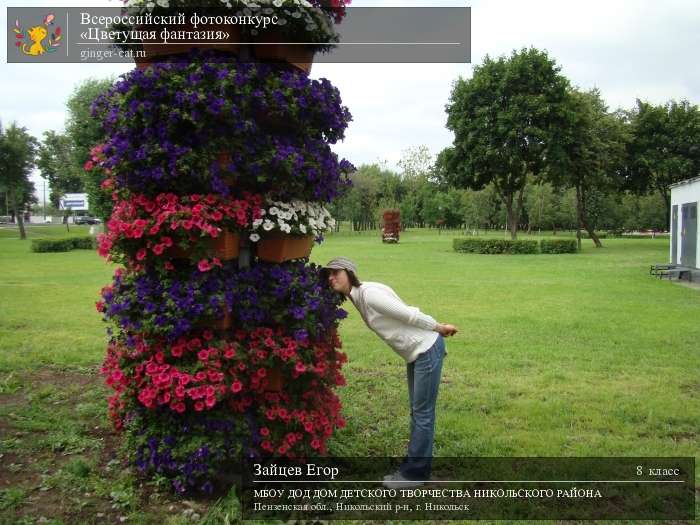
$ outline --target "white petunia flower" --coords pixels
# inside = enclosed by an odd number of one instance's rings
[[[254,233],[250,235],[249,238],[252,242],[258,242],[260,239],[260,235],[256,233]]]
[[[307,229],[305,225],[302,223],[300,224],[299,225],[299,230],[303,233],[301,234],[305,234],[307,233]]]
[[[273,229],[275,225],[272,221],[266,219],[263,225],[263,229],[266,231],[269,231]]]
[[[288,233],[292,232],[291,231],[291,227],[287,224],[282,224],[280,228],[283,232]]]

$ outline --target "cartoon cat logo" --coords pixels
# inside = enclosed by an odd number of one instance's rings
[[[17,41],[14,43],[20,53],[31,56],[37,56],[42,54],[55,52],[59,46],[62,38],[61,27],[57,26],[53,30],[55,16],[51,14],[44,16],[43,25],[39,25],[29,28],[26,33],[29,43],[25,42],[25,34],[22,29],[18,19],[16,20],[14,30]],[[47,42],[44,46],[44,41],[49,35],[50,28],[51,32]]]

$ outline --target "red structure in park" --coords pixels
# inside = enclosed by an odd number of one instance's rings
[[[400,214],[399,210],[388,210],[383,213],[382,242],[387,243],[398,243],[400,234]]]

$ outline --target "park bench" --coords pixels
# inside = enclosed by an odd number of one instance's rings
[[[649,274],[655,276],[660,279],[665,278],[669,280],[676,279],[680,280],[687,276],[691,281],[691,272],[689,268],[672,264],[656,264],[650,266]]]

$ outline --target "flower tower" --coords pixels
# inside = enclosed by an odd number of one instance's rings
[[[332,152],[331,146],[342,137],[351,117],[330,81],[309,79],[308,61],[297,64],[282,62],[279,48],[270,63],[239,60],[218,50],[193,49],[174,57],[160,57],[123,75],[108,92],[95,101],[92,112],[104,122],[107,141],[94,149],[90,169],[104,170],[104,188],[112,194],[115,209],[99,242],[99,254],[120,265],[96,306],[110,325],[108,350],[101,370],[113,391],[108,408],[116,428],[124,433],[128,461],[146,476],[168,476],[177,492],[212,492],[217,476],[235,468],[242,458],[271,455],[291,458],[326,454],[328,438],[344,424],[335,388],[345,383],[340,370],[345,358],[335,329],[344,315],[339,299],[322,281],[319,267],[307,261],[312,246],[334,222],[325,208],[348,184],[352,165]],[[316,15],[337,17],[338,1],[332,6],[314,5]]]

